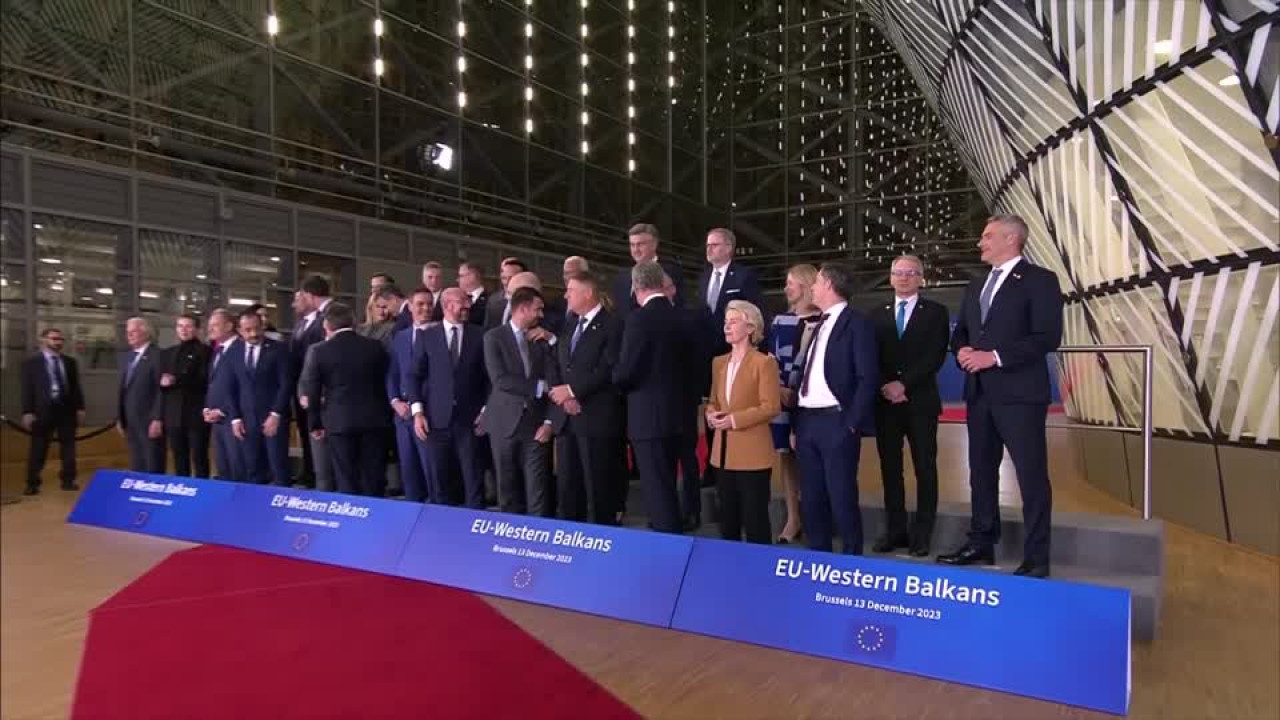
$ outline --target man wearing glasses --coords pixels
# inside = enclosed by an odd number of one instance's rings
[[[920,296],[924,269],[921,259],[905,254],[891,264],[892,302],[870,313],[877,337],[880,376],[876,412],[877,447],[880,459],[886,512],[886,532],[872,545],[873,552],[886,553],[905,547],[913,557],[928,556],[936,513],[938,485],[936,462],[938,419],[942,408],[936,377],[945,359],[949,340],[949,313],[943,305]],[[903,440],[908,440],[917,482],[917,500],[914,520],[908,524],[903,471]]]

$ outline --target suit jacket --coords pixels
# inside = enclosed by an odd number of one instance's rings
[[[231,350],[220,362],[229,363],[231,373],[229,399],[231,420],[242,419],[247,426],[258,427],[273,412],[280,415],[282,424],[287,424],[292,406],[292,397],[295,385],[295,374],[291,355],[284,344],[264,338],[258,351],[256,367],[251,372],[246,363],[247,343],[241,341],[234,344]]]
[[[289,347],[292,357],[292,366],[295,373],[301,372],[309,347],[325,340],[326,335],[324,327],[324,321],[325,313],[323,309],[318,311],[314,320],[304,331],[297,333],[291,338]]]
[[[425,414],[429,429],[447,429],[456,424],[473,425],[489,396],[489,383],[484,363],[483,329],[469,323],[463,326],[459,351],[459,360],[455,367],[449,352],[445,324],[431,324],[426,330],[421,354],[413,364],[401,369],[401,387],[406,394],[406,401]]]
[[[723,330],[725,313],[728,303],[733,300],[742,300],[750,302],[764,313],[763,296],[755,270],[736,261],[729,262],[722,277],[721,287],[714,310],[708,307],[707,298],[713,270],[709,264],[704,267],[699,282],[697,297],[697,307],[702,315],[713,358],[730,351],[724,339]],[[760,329],[763,334],[768,327]]]
[[[312,345],[307,349],[298,378],[296,393],[299,398],[307,396],[309,405],[314,402],[320,402],[322,398],[318,395],[317,376],[314,360],[315,351],[323,342]]]
[[[391,410],[384,400],[385,382],[388,363],[387,353],[380,341],[362,336],[353,331],[344,331],[335,334],[314,348],[312,361],[316,375],[316,392],[322,400],[309,402],[308,419],[311,429],[321,428],[336,434],[359,432],[386,428],[391,426]]]
[[[229,344],[224,343],[221,355],[217,356],[211,347],[210,351],[208,376],[209,380],[205,401],[205,408],[221,410],[226,417],[223,422],[229,422],[232,404],[231,394],[237,389],[233,380],[235,364],[233,358],[237,350],[242,352],[244,348],[243,342],[237,338]]]
[[[412,315],[407,300],[402,306],[394,319],[392,328],[389,335],[392,336],[404,329],[412,326]]]
[[[610,290],[614,306],[613,310],[624,319],[638,307],[635,301],[631,285],[631,267],[627,267],[620,270],[614,280]],[[660,256],[657,261],[673,282],[676,289],[675,304],[678,308],[684,306],[684,292],[683,273],[679,265],[673,261]]]
[[[824,364],[825,378],[841,408],[842,419],[846,427],[867,436],[875,435],[874,410],[880,387],[880,376],[874,327],[862,313],[847,305],[832,328],[822,327],[821,332],[829,335]]]
[[[578,416],[570,416],[559,406],[552,405],[549,410],[555,432],[560,434],[566,431],[578,437],[622,437],[624,433],[623,397],[613,383],[613,374],[622,342],[623,324],[616,314],[602,308],[583,332],[576,349],[571,350],[572,340],[577,324],[566,325],[555,348],[556,360],[552,385],[568,384],[582,409]]]
[[[381,323],[367,323],[355,328],[355,332],[359,335],[376,341],[383,345],[384,350],[389,348],[392,336],[394,332],[394,322],[390,321]]]
[[[712,388],[707,407],[719,412],[730,412],[735,427],[727,432],[716,431],[709,458],[710,464],[728,470],[763,470],[772,468],[776,457],[770,422],[781,411],[778,364],[773,357],[752,348],[746,354],[735,376],[733,387],[726,390],[730,354],[725,354],[715,358],[712,365]],[[724,452],[724,464],[720,462]]]
[[[628,437],[633,440],[647,440],[679,436],[683,429],[683,416],[688,414],[686,373],[684,367],[687,349],[681,341],[683,336],[675,308],[663,298],[657,297],[638,309],[627,319],[617,365],[614,370],[614,382],[626,397]]]
[[[985,324],[981,320],[980,297],[988,276],[973,279],[967,288],[951,341],[953,352],[967,346],[978,350],[995,351],[999,356],[1001,364],[975,374],[967,373],[965,381],[965,399],[972,402],[980,393],[996,404],[1048,404],[1051,400],[1047,355],[1060,347],[1063,327],[1063,301],[1058,280],[1053,272],[1023,260],[1013,267],[992,301]]]
[[[476,325],[484,329],[488,329],[487,320],[487,307],[490,301],[490,296],[487,290],[483,290],[476,300],[473,301],[468,317],[468,324]],[[443,314],[441,309],[440,321],[443,321]]]
[[[51,394],[52,378],[43,352],[38,352],[24,360],[21,369],[21,396],[22,414],[33,414],[38,422],[45,423],[52,419],[53,403]],[[61,356],[64,379],[60,397],[63,407],[78,411],[84,410],[85,406],[83,393],[76,360],[66,355]]]
[[[908,400],[905,404],[909,412],[936,416],[941,413],[942,408],[937,381],[937,375],[946,357],[950,333],[950,319],[946,306],[919,295],[902,337],[898,338],[896,322],[897,300],[871,311],[871,320],[875,330],[879,355],[880,387],[892,381],[903,382]],[[878,392],[877,401],[882,408],[893,406]]]
[[[202,411],[205,406],[208,383],[208,370],[212,352],[209,345],[194,339],[162,350],[160,354],[161,372],[172,374],[175,379],[174,385],[161,390],[164,407],[164,424],[170,429],[181,427],[199,427],[203,425]]]
[[[514,332],[509,323],[490,330],[484,336],[484,359],[491,386],[490,395],[485,411],[485,427],[492,436],[502,438],[515,437],[518,431],[528,435],[528,440],[547,417],[548,402],[546,391],[549,387],[554,363],[553,351],[547,342],[527,342],[530,370],[526,373]],[[539,382],[543,385],[542,392],[538,393]]]
[[[119,392],[119,421],[123,427],[128,428],[133,421],[149,423],[158,420],[163,420],[163,402],[159,382],[161,371],[159,357],[161,352],[155,343],[148,345],[132,374],[127,371],[135,353],[131,350],[121,354],[120,366],[122,371]]]
[[[503,324],[503,317],[506,311],[507,295],[505,290],[500,289],[487,297],[485,304],[485,309],[482,322],[478,323],[484,328],[486,332]]]
[[[404,383],[405,369],[413,366],[418,358],[413,351],[412,343],[413,335],[413,328],[411,324],[405,331],[396,332],[391,340],[388,356],[388,366],[385,378],[385,385],[386,397],[388,404],[394,400],[408,401],[408,391]]]

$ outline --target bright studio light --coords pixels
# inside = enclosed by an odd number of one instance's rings
[[[279,18],[274,14],[270,14],[267,18],[266,26],[268,34],[271,36],[276,36],[279,32]]]
[[[385,65],[383,59],[377,57],[374,62],[374,72],[376,76],[381,77],[384,73],[385,69]]]
[[[380,18],[376,18],[374,22],[374,33],[376,37],[382,37],[384,33],[384,21]]]

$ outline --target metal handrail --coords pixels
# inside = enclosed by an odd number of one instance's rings
[[[1153,431],[1152,405],[1153,399],[1153,347],[1149,345],[1097,345],[1095,346],[1062,346],[1057,349],[1056,353],[1090,353],[1094,354],[1111,353],[1141,353],[1143,357],[1143,420],[1141,430],[1144,452],[1143,463],[1143,520],[1151,520],[1151,447]],[[1137,428],[1104,426],[1088,426],[1092,429],[1132,432],[1139,431]]]

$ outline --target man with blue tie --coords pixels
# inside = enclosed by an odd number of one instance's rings
[[[1050,396],[1047,356],[1060,345],[1063,327],[1063,300],[1056,274],[1027,262],[1022,255],[1028,234],[1027,224],[1017,215],[995,215],[988,220],[979,243],[982,260],[993,268],[985,278],[976,278],[968,286],[951,342],[958,364],[966,372],[964,393],[966,401],[972,513],[968,542],[954,553],[938,556],[938,562],[955,565],[994,564],[994,548],[1001,536],[998,501],[999,469],[1006,448],[1013,462],[1022,498],[1025,533],[1023,560],[1013,574],[1041,578],[1050,575],[1050,532],[1052,495],[1047,466],[1046,419]]]
[[[51,439],[56,436],[61,449],[61,488],[72,492],[80,488],[75,482],[76,473],[75,436],[77,427],[83,423],[85,408],[84,397],[75,360],[62,354],[64,339],[62,332],[56,328],[46,328],[41,334],[43,348],[22,364],[22,425],[30,434],[27,482],[24,495],[39,494],[42,473]]]
[[[737,236],[728,228],[713,228],[706,236],[706,253],[707,265],[703,271],[699,286],[699,308],[705,310],[704,317],[707,322],[706,332],[710,342],[710,356],[714,357],[727,353],[729,349],[724,337],[724,322],[725,310],[730,300],[743,300],[763,308],[763,295],[754,270],[734,261]]]
[[[426,287],[420,287],[412,293],[409,302],[411,321],[410,326],[395,335],[392,342],[386,381],[387,395],[394,414],[394,424],[401,482],[407,501],[422,502],[428,498],[430,465],[419,451],[413,428],[413,415],[409,402],[404,369],[415,366],[422,353],[425,335],[433,310],[433,295]]]
[[[442,291],[443,321],[427,327],[422,340],[423,347],[416,363],[401,369],[402,384],[414,418],[414,427],[424,465],[429,464],[428,503],[453,503],[454,489],[461,485],[467,508],[485,509],[484,481],[476,447],[477,422],[488,395],[489,385],[483,359],[483,328],[467,322],[471,298],[464,290],[454,287]]]
[[[863,537],[857,485],[861,438],[874,433],[874,406],[880,382],[874,329],[865,316],[847,305],[854,286],[852,271],[841,263],[828,263],[821,268],[812,290],[814,304],[822,311],[806,354],[798,395],[798,407],[794,417],[794,442],[801,478],[801,504],[810,550],[833,551],[832,516],[840,530],[844,554],[862,555]]]
[[[223,307],[211,311],[208,322],[208,333],[212,348],[209,370],[209,386],[202,414],[205,422],[212,427],[212,438],[217,471],[219,479],[238,481],[246,478],[240,444],[233,434],[230,421],[231,393],[234,386],[232,379],[234,363],[233,358],[239,337],[236,331],[236,318]]]
[[[259,484],[269,483],[279,486],[289,486],[288,447],[289,417],[292,405],[294,375],[289,353],[285,345],[264,337],[262,319],[257,313],[247,312],[239,315],[239,330],[243,342],[230,359],[233,364],[229,396],[232,432],[240,443],[246,476],[240,479]]]
[[[160,381],[159,351],[152,343],[153,333],[150,323],[142,317],[133,317],[126,321],[126,340],[130,348],[121,358],[122,375],[119,391],[119,405],[117,429],[127,440],[130,458],[130,469],[140,472],[163,473],[165,469],[165,453],[162,399]]]

